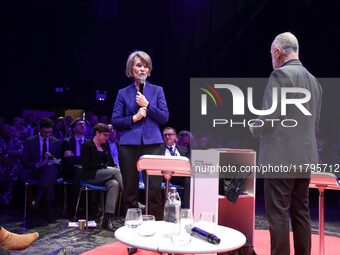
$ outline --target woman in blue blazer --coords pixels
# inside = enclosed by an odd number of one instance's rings
[[[150,75],[152,68],[152,62],[150,56],[146,53],[142,51],[135,51],[129,55],[126,65],[126,75],[133,79],[133,83],[119,91],[115,102],[111,121],[114,128],[121,131],[119,151],[119,160],[125,188],[124,193],[124,200],[125,210],[138,207],[138,200],[139,196],[138,187],[139,181],[136,163],[139,157],[146,154],[157,154],[159,147],[163,142],[159,126],[161,124],[165,124],[168,120],[169,115],[167,105],[162,87],[151,84],[145,79]],[[162,177],[153,176],[149,178],[149,213],[155,215],[156,219],[161,220],[163,216],[161,189],[161,185]]]

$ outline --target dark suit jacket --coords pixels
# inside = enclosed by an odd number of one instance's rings
[[[24,165],[25,168],[34,169],[35,169],[36,164],[40,161],[41,157],[40,144],[39,135],[36,135],[29,138],[25,141],[23,154],[22,155],[22,161]],[[53,137],[49,137],[49,151],[54,157],[59,159],[61,158],[60,141]]]
[[[176,145],[176,149],[179,151],[180,155],[181,156],[182,156],[186,157],[190,159],[190,151],[188,150],[189,149],[183,146],[180,146]],[[156,153],[159,155],[165,155],[166,149],[166,145],[163,143],[160,147],[158,152]]]
[[[81,164],[80,160],[80,156],[78,156],[64,157],[64,152],[68,150],[72,151],[73,154],[76,155],[76,140],[74,136],[71,136],[71,137],[64,139],[61,145],[61,149],[63,162],[63,166],[68,167],[72,166],[73,165],[79,165]],[[86,140],[86,138],[84,142],[88,141]]]
[[[112,158],[110,148],[108,144],[102,144],[102,147],[105,154],[106,155],[107,163],[103,164],[101,156],[101,152],[98,151],[96,146],[93,141],[87,141],[82,145],[81,150],[81,159],[82,167],[81,178],[85,180],[90,179],[94,179],[97,170],[105,168],[108,166],[116,167],[116,166]]]
[[[24,146],[23,155],[22,153],[21,159],[23,164],[23,168],[20,172],[19,174],[20,180],[24,182],[25,181],[29,178],[36,178],[36,177],[38,173],[36,170],[36,164],[41,160],[41,156],[40,145],[39,135],[34,135],[26,140]],[[54,157],[59,159],[61,158],[60,141],[53,137],[50,137],[49,142],[49,151]]]
[[[122,131],[120,141],[120,145],[140,145],[143,138],[143,144],[161,144],[163,141],[159,127],[159,124],[164,124],[168,121],[169,113],[162,87],[157,86],[146,82],[143,93],[149,102],[149,106],[146,118],[145,118],[133,124],[132,116],[137,113],[140,107],[137,104],[135,99],[137,90],[134,84],[120,90],[119,91],[115,102],[111,120],[113,126],[117,129]]]
[[[62,151],[62,155],[63,155],[65,151],[69,150],[73,152],[74,156],[76,153],[76,140],[74,136],[70,136],[72,137],[69,137],[63,140],[62,144],[61,145]]]
[[[312,115],[306,116],[294,105],[287,105],[287,116],[281,116],[281,111],[280,96],[278,103],[277,111],[268,116],[260,116],[260,119],[295,119],[299,124],[295,127],[284,127],[278,123],[273,127],[255,128],[254,133],[261,136],[260,145],[259,164],[283,165],[288,166],[291,164],[295,165],[306,164],[316,164],[318,160],[317,148],[315,134],[315,127],[318,123],[320,115],[322,92],[321,86],[315,77],[305,68],[304,68],[299,60],[292,60],[287,62],[278,69],[272,72],[268,83],[264,93],[263,104],[263,109],[269,109],[272,104],[272,88],[277,86],[279,95],[281,87],[297,87],[304,88],[310,91],[311,95],[309,102],[303,104]],[[296,98],[301,97],[301,93],[288,93],[289,98]]]

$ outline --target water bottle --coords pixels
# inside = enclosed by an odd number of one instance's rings
[[[164,209],[164,221],[166,225],[164,234],[166,237],[170,237],[175,234],[179,234],[180,230],[180,218],[181,202],[180,197],[175,187],[171,187],[170,190],[168,194],[168,198],[165,204]]]

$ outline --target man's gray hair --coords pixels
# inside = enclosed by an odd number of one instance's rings
[[[299,50],[299,46],[297,38],[290,32],[285,32],[276,36],[274,41],[277,45],[279,47],[283,49],[284,54],[288,54],[287,55],[293,52],[297,54],[298,54]]]

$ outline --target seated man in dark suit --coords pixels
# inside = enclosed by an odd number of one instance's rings
[[[73,135],[67,138],[63,141],[61,146],[63,163],[63,171],[62,176],[66,179],[73,180],[75,175],[75,171],[74,166],[77,165],[81,166],[80,158],[81,146],[85,141],[85,135],[84,137],[86,126],[85,121],[80,118],[77,118],[72,122],[71,127]]]
[[[164,144],[161,145],[161,155],[182,156],[189,158],[190,158],[190,152],[187,147],[180,146],[176,144],[177,136],[176,130],[174,128],[170,127],[166,127],[163,131],[163,138]],[[184,188],[182,206],[184,208],[189,208],[190,206],[190,177],[172,177],[171,179],[171,183],[185,187]]]
[[[32,206],[36,208],[44,201],[46,206],[49,221],[54,223],[55,219],[54,212],[55,186],[56,180],[60,173],[59,166],[56,159],[60,159],[60,142],[55,138],[51,136],[53,131],[53,121],[47,118],[43,118],[40,122],[40,130],[38,134],[27,139],[24,145],[24,150],[22,156],[22,160],[24,167],[21,174],[21,177],[24,181],[29,178],[39,180],[38,189],[35,199],[32,203]]]
[[[61,145],[62,157],[62,177],[72,182],[72,205],[75,205],[71,208],[72,212],[76,204],[77,198],[79,194],[80,184],[80,172],[81,164],[80,157],[81,147],[85,140],[85,136],[84,136],[86,129],[86,124],[84,120],[80,118],[77,118],[71,123],[72,135],[64,140]]]

